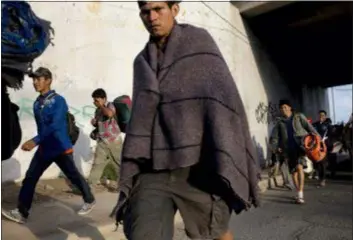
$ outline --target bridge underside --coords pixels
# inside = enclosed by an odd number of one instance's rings
[[[352,82],[352,8],[353,4],[350,2],[298,2],[283,4],[276,9],[267,8],[267,12],[256,11],[252,8],[239,7],[241,3],[236,4],[247,21],[251,29],[272,58],[281,74],[286,80],[290,86],[297,87],[305,85],[311,87],[329,87],[353,83]],[[267,6],[275,3],[268,2],[262,4]]]

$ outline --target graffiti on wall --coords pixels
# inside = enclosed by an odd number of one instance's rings
[[[69,111],[75,116],[76,122],[78,127],[82,128],[87,125],[93,117],[95,112],[95,107],[91,105],[85,105],[80,107],[74,106],[69,106]],[[18,114],[20,119],[33,118],[34,120],[33,107],[34,99],[25,98],[21,98],[19,101],[15,102],[19,107],[20,109]]]
[[[277,105],[271,102],[270,102],[267,104],[263,103],[265,102],[260,102],[257,107],[255,111],[255,116],[258,123],[269,124],[270,124],[275,122],[279,112]]]

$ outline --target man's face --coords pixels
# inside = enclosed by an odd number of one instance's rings
[[[93,102],[96,107],[98,108],[103,106],[106,102],[106,98],[93,98]]]
[[[320,122],[324,122],[326,119],[326,114],[322,112],[319,113],[319,118]]]
[[[146,28],[152,37],[156,37],[158,38],[165,37],[169,35],[172,29],[174,24],[174,20],[179,11],[179,5],[175,4],[170,8],[166,2],[148,2],[143,6],[141,7],[140,12],[140,16]]]
[[[44,77],[36,77],[34,78],[33,79],[33,85],[36,92],[42,92],[50,89],[51,81],[52,80]]]
[[[284,104],[280,106],[280,111],[282,115],[286,117],[290,117],[292,113],[292,109],[289,105],[285,104]]]

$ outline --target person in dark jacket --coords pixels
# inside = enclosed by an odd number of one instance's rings
[[[320,110],[319,113],[319,120],[314,123],[313,124],[313,125],[321,137],[322,139],[326,138],[325,143],[327,147],[327,154],[325,158],[322,161],[316,162],[314,164],[315,171],[318,173],[319,181],[320,181],[319,186],[324,187],[325,185],[326,174],[327,160],[329,156],[329,152],[333,149],[328,138],[331,131],[332,123],[331,119],[327,117],[327,114],[325,110]]]
[[[9,211],[2,210],[2,215],[8,219],[18,223],[23,223],[27,220],[32,203],[36,185],[38,181],[46,169],[54,162],[58,165],[61,170],[77,188],[81,191],[84,200],[84,204],[77,214],[82,215],[88,214],[93,208],[95,204],[95,199],[91,192],[90,187],[79,172],[75,165],[73,158],[73,146],[70,139],[68,131],[67,118],[68,106],[64,98],[50,89],[52,81],[52,75],[49,69],[43,68],[39,68],[29,76],[33,78],[33,83],[35,90],[41,94],[34,103],[34,113],[38,131],[38,135],[24,143],[21,150],[30,151],[39,146],[26,173],[19,195],[17,208],[13,210]]]
[[[303,189],[304,191],[304,169],[306,166],[305,153],[302,147],[302,140],[308,133],[318,134],[315,129],[308,121],[306,117],[301,113],[295,112],[292,110],[292,106],[289,100],[285,99],[279,100],[279,105],[282,117],[277,123],[273,130],[271,137],[272,152],[273,151],[283,154],[288,161],[289,169],[292,174],[295,185],[298,192],[298,196],[296,198],[296,203],[301,204],[305,203],[304,198]]]

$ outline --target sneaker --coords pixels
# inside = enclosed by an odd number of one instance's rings
[[[25,223],[27,219],[20,213],[18,209],[16,209],[8,211],[2,209],[1,214],[6,218],[9,220],[19,223],[23,224],[24,223]]]
[[[304,204],[305,202],[303,198],[299,198],[299,197],[295,200],[296,204]]]
[[[95,206],[96,202],[95,201],[92,203],[84,203],[82,207],[78,212],[78,215],[84,215],[88,214],[92,211]]]

